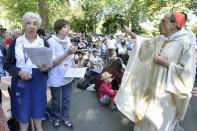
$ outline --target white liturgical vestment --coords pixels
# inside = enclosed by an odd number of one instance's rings
[[[135,131],[168,131],[169,126],[171,122],[175,119],[178,121],[183,119],[191,96],[191,91],[193,87],[195,76],[196,63],[195,54],[195,45],[191,43],[188,36],[186,31],[181,30],[167,38],[163,36],[147,39],[137,36],[136,41],[134,52],[130,58],[122,80],[121,87],[118,92],[115,98],[115,102],[119,110],[131,120],[135,123]],[[170,63],[169,68],[153,63],[152,59],[155,54],[160,52]]]

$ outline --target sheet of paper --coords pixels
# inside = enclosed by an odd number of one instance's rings
[[[64,77],[71,77],[80,78],[84,78],[86,71],[87,68],[68,68],[68,70],[66,72]]]
[[[0,89],[8,91],[7,90],[7,88],[10,87],[11,83],[11,76],[4,76],[6,77],[1,77],[0,85]]]
[[[45,64],[49,66],[47,67],[51,67],[52,65],[52,50],[46,47],[41,47],[39,48],[24,48],[25,52],[28,56],[32,62],[33,64],[37,65],[41,64]]]

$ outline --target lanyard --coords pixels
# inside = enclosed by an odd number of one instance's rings
[[[26,52],[25,53],[24,44],[23,47],[23,51],[25,63],[26,65],[26,63],[29,58]]]

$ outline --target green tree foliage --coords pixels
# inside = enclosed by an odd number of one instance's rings
[[[99,17],[100,12],[101,14],[103,10],[102,10],[105,5],[105,1],[103,0],[81,0],[80,4],[81,4],[82,11],[84,12],[83,17],[85,22],[87,26],[86,27],[86,31],[91,32],[96,32],[96,27],[99,20],[98,15]]]
[[[74,32],[85,32],[86,30],[86,24],[84,20],[84,19],[78,17],[78,18],[74,16],[73,17],[73,18],[71,22],[70,23],[70,27],[73,31]]]
[[[14,26],[15,25],[16,25],[21,22],[21,18],[24,13],[24,12],[31,11],[38,11],[38,7],[36,2],[32,0],[1,0],[0,3],[0,5],[4,6],[5,10],[7,10],[7,19],[11,20],[10,21],[10,24]]]
[[[52,31],[54,23],[57,19],[63,18],[66,18],[66,16],[70,15],[69,4],[68,5],[67,1],[61,0],[47,0],[48,13],[49,19],[49,27]]]
[[[190,0],[190,2],[188,2],[187,7],[192,10],[193,10],[196,16],[197,16],[197,0]]]
[[[39,12],[44,19],[44,28],[53,28],[53,24],[56,19],[60,18],[64,18],[70,21],[71,25],[71,30],[79,32],[96,32],[97,25],[103,25],[102,31],[106,33],[112,32],[116,32],[120,25],[118,19],[120,19],[117,15],[121,16],[121,20],[123,20],[125,25],[132,27],[133,31],[137,33],[142,33],[147,32],[141,28],[140,23],[144,22],[148,20],[155,23],[154,33],[159,31],[155,28],[157,28],[161,14],[171,11],[175,10],[188,12],[188,8],[196,12],[197,6],[196,0],[78,0],[78,5],[72,8],[68,0],[1,0],[0,5],[4,7],[7,13],[7,17],[10,21],[11,25],[17,25],[21,22],[21,17],[26,11],[30,11]]]
[[[197,36],[197,24],[195,27],[194,25],[191,29],[191,31],[195,33]]]
[[[38,0],[38,2],[39,12],[43,20],[43,25],[44,29],[48,29],[49,25],[48,14],[48,10],[46,2],[46,0]]]
[[[117,30],[121,28],[125,25],[125,20],[124,20],[122,15],[118,14],[114,15],[110,15],[106,16],[106,19],[104,23],[103,24],[102,32],[105,34],[116,33]]]
[[[19,24],[20,22],[21,24],[21,18],[24,13],[28,11],[38,12],[42,16],[45,29],[52,28],[53,26],[54,21],[59,18],[65,18],[67,14],[70,14],[67,12],[70,12],[68,7],[70,6],[68,0],[29,0],[1,0],[0,3],[7,11],[7,19],[9,19],[10,23],[10,24],[14,26]]]

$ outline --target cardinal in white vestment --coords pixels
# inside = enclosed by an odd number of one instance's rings
[[[162,19],[160,25],[160,36],[152,38],[146,39],[139,36],[133,35],[136,39],[135,52],[129,60],[127,68],[124,74],[121,86],[115,98],[116,104],[119,110],[131,120],[135,123],[134,131],[173,131],[177,122],[178,121],[183,120],[191,95],[191,91],[194,83],[196,62],[195,55],[195,48],[189,39],[188,34],[185,30],[181,30],[185,19],[183,14],[178,12],[173,12],[165,15]],[[132,32],[131,33],[127,28],[126,32],[132,36]]]

